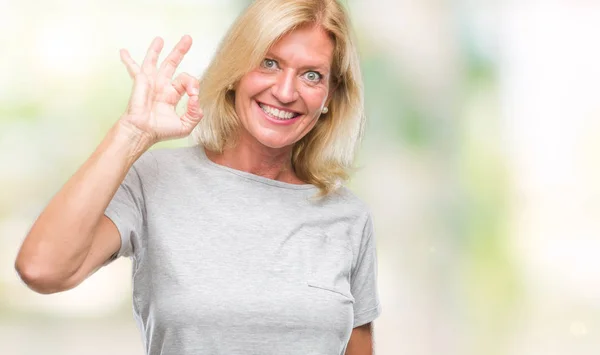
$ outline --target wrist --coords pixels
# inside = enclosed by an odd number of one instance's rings
[[[151,146],[156,143],[155,136],[150,133],[144,131],[139,128],[124,118],[120,118],[113,127],[116,134],[120,136],[129,141],[133,141],[138,142],[143,145],[147,145],[147,149]]]
[[[118,152],[123,153],[129,158],[134,161],[146,151],[155,143],[155,139],[148,133],[141,130],[130,123],[121,119],[114,124],[109,133],[110,139],[110,145],[115,148]]]

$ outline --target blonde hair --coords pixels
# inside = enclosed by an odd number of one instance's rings
[[[260,64],[270,47],[282,36],[303,25],[316,25],[328,32],[334,43],[334,48],[330,88],[333,92],[328,107],[328,114],[320,117],[312,130],[294,144],[292,151],[292,165],[297,176],[302,180],[319,187],[321,196],[329,194],[349,178],[353,165],[357,148],[362,138],[365,124],[362,81],[357,53],[353,40],[348,16],[341,4],[334,0],[256,0],[236,20],[222,41],[214,57],[200,80],[199,102],[204,112],[204,117],[192,134],[194,141],[210,150],[220,152],[229,144],[233,144],[240,123],[234,108],[234,92],[228,89]]]

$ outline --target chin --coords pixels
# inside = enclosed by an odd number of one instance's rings
[[[288,140],[280,138],[281,137],[255,137],[256,140],[263,145],[269,148],[276,149],[281,149],[292,146],[295,142],[289,142]]]

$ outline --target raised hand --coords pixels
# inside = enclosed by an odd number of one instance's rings
[[[126,112],[121,119],[121,123],[128,125],[132,128],[136,129],[153,143],[170,139],[179,138],[187,136],[199,122],[203,115],[198,102],[199,84],[197,79],[186,73],[182,73],[172,80],[175,71],[192,44],[192,38],[185,34],[157,70],[157,61],[163,46],[163,39],[157,36],[151,44],[143,61],[141,67],[132,59],[128,51],[123,48],[120,52],[121,59],[134,81],[133,89]],[[174,109],[185,93],[189,96],[186,112],[179,117]]]

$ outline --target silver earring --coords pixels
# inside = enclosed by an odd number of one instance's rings
[[[322,110],[322,114],[327,114],[328,112],[328,107],[324,107]]]
[[[233,86],[234,85],[230,84],[227,86],[227,90],[229,91],[233,90]]]

